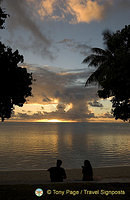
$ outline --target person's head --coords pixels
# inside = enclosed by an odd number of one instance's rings
[[[60,167],[62,163],[62,161],[61,160],[57,160],[57,167]]]
[[[85,160],[84,162],[84,166],[91,166],[90,161],[89,160]]]

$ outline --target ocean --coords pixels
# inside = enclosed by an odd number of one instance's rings
[[[47,169],[55,165],[57,159],[61,159],[63,162],[63,168],[80,168],[83,164],[84,160],[89,159],[93,167],[120,166],[126,166],[130,165],[130,123],[40,123],[36,123],[6,122],[0,124],[0,170],[32,170]]]

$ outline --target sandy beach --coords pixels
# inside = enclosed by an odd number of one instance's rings
[[[49,183],[50,181],[49,172],[46,170],[32,170],[30,171],[0,171],[0,185],[19,184],[36,184]],[[119,167],[111,167],[95,168],[93,169],[94,177],[94,181],[99,182],[130,182],[130,166],[121,166]],[[82,180],[82,173],[81,169],[66,169],[67,179],[63,182],[81,182]]]
[[[82,176],[81,169],[66,169],[67,178],[64,182],[60,183],[54,183],[50,182],[49,172],[45,170],[20,171],[0,171],[0,199],[4,200],[27,200],[25,199],[35,200],[40,198],[36,196],[35,192],[37,188],[41,188],[43,191],[43,195],[40,199],[51,200],[58,200],[56,199],[65,200],[107,200],[123,200],[129,200],[130,194],[130,166],[124,166],[122,167],[113,167],[95,168],[93,169],[94,173],[94,181],[82,182]]]

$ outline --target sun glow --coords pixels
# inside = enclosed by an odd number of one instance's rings
[[[37,120],[37,122],[64,122],[64,121],[56,119],[49,119],[51,120],[47,119],[40,119],[42,120]]]
[[[44,119],[40,120],[37,120],[37,122],[53,122],[51,123],[55,122],[59,122],[57,123],[62,122],[75,122],[77,121],[68,120],[64,120],[52,119],[48,120],[50,119]]]
[[[62,122],[62,121],[55,119],[50,119],[52,120],[48,120],[48,122]]]

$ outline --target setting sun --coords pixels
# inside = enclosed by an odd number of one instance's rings
[[[37,120],[37,122],[75,122],[77,121],[65,120],[52,119],[48,120],[50,119],[43,119],[41,120]]]
[[[49,119],[51,120],[47,119],[40,119],[42,120],[37,120],[37,122],[63,122],[63,121],[56,119]]]
[[[48,120],[48,122],[62,122],[62,121],[55,119],[51,119],[53,120]]]

